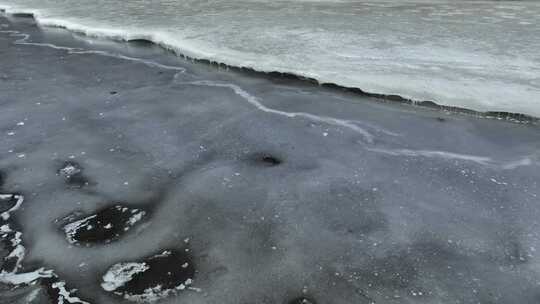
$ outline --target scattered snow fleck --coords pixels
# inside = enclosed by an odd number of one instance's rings
[[[164,251],[160,254],[155,255],[155,257],[167,257],[171,255],[172,253],[171,251],[167,250]]]
[[[491,181],[496,184],[501,185],[508,185],[508,183],[504,182],[497,181],[496,179],[492,178],[490,178]]]

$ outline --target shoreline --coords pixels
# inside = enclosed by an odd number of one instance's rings
[[[463,107],[439,104],[435,101],[427,100],[417,100],[411,99],[395,94],[384,94],[364,91],[362,88],[344,86],[330,82],[321,82],[315,78],[311,78],[296,74],[287,72],[271,71],[260,71],[250,67],[234,66],[219,62],[207,59],[194,57],[182,53],[174,48],[158,42],[145,38],[126,39],[120,35],[114,35],[106,36],[89,34],[83,30],[71,28],[67,25],[41,24],[35,14],[31,10],[12,13],[7,9],[0,8],[0,13],[17,18],[31,18],[39,27],[44,27],[64,29],[74,33],[83,35],[90,38],[103,39],[125,43],[133,43],[154,45],[163,49],[180,58],[219,68],[221,67],[260,77],[265,77],[276,80],[297,81],[306,84],[323,87],[336,92],[343,92],[364,97],[371,97],[384,102],[392,102],[416,106],[442,112],[453,113],[481,118],[510,121],[514,123],[529,124],[539,124],[540,118],[530,115],[516,112],[496,111],[480,111]]]

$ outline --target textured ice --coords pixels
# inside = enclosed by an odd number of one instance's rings
[[[136,43],[119,44],[80,36],[58,29],[38,29],[29,18],[11,17],[0,22],[9,25],[0,31],[0,193],[6,194],[1,212],[10,210],[8,219],[0,218],[1,266],[0,302],[11,302],[13,292],[21,292],[19,304],[33,298],[50,302],[110,304],[152,300],[157,295],[161,303],[265,303],[347,303],[538,303],[540,228],[540,131],[536,123],[522,124],[399,104],[293,80],[228,70],[180,59],[155,46]],[[133,228],[109,242],[96,241],[89,246],[76,246],[67,240],[63,225],[85,219],[116,207],[126,211],[121,223],[138,220],[138,210],[147,212]],[[111,269],[127,263],[145,263],[150,268],[127,277],[113,277],[123,284],[111,292],[101,287]],[[109,221],[101,221],[96,239],[121,226]],[[78,171],[89,182],[75,187],[67,177]],[[24,257],[17,268],[18,251],[6,260],[19,244],[24,246]],[[15,211],[15,195],[25,198]],[[72,165],[79,170],[61,170]]]
[[[540,47],[540,3],[535,1],[411,0],[390,1],[381,0],[321,1],[199,0],[156,1],[134,0],[13,0],[2,2],[9,12],[32,12],[43,26],[58,26],[95,36],[104,36],[121,40],[149,40],[187,56],[269,72],[277,71],[296,74],[326,83],[336,83],[342,86],[359,88],[368,92],[398,95],[420,101],[429,100],[442,104],[484,111],[500,111],[524,113],[539,117],[540,113],[540,59],[537,51]]]

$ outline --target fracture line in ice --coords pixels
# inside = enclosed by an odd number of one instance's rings
[[[351,120],[345,120],[324,116],[320,116],[303,112],[287,112],[274,109],[267,107],[260,102],[257,97],[252,95],[237,85],[228,83],[221,83],[210,81],[195,81],[191,82],[179,83],[182,84],[186,84],[200,86],[207,86],[228,88],[261,111],[268,113],[276,114],[290,118],[302,117],[310,120],[343,127],[347,128],[363,136],[368,143],[373,143],[373,135],[356,125],[356,122]]]
[[[506,170],[514,169],[523,166],[537,165],[538,163],[534,162],[530,155],[517,160],[502,162],[498,162],[489,157],[472,155],[462,154],[444,151],[421,150],[399,149],[369,148],[365,148],[369,151],[396,156],[421,157],[436,158],[459,160],[474,162],[482,165],[499,167]]]
[[[43,47],[47,47],[59,50],[64,50],[71,54],[94,54],[108,57],[112,57],[121,59],[129,61],[139,62],[148,66],[177,71],[183,74],[186,70],[183,67],[162,64],[149,60],[140,58],[132,57],[124,55],[103,51],[91,50],[87,50],[80,48],[76,48],[61,46],[56,45],[48,43],[43,43],[29,42],[30,35],[22,33],[18,31],[8,30],[2,30],[0,33],[5,33],[9,34],[14,37],[23,37],[15,41],[15,44],[22,45],[38,46]]]

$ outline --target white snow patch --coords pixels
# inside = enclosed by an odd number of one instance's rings
[[[58,289],[59,295],[58,300],[58,304],[64,304],[64,300],[68,303],[91,304],[85,301],[84,301],[77,297],[73,296],[71,296],[71,293],[77,291],[75,290],[68,291],[65,287],[66,283],[64,281],[60,281],[52,284],[52,288],[57,289]]]
[[[145,271],[150,268],[145,262],[141,263],[130,262],[126,263],[121,263],[113,265],[107,272],[103,277],[103,281],[104,281],[101,285],[102,288],[107,291],[113,291],[122,286],[127,282],[129,282],[135,274],[140,273]]]
[[[132,226],[142,219],[143,217],[146,213],[145,211],[141,211],[130,217],[130,219],[128,221],[129,226]]]
[[[78,242],[74,239],[76,234],[79,230],[80,229],[84,227],[89,230],[90,228],[91,230],[91,225],[89,224],[89,220],[96,217],[98,215],[92,215],[87,217],[68,224],[63,227],[64,231],[66,235],[68,242],[72,244],[76,243]]]
[[[13,207],[6,211],[0,214],[0,216],[3,220],[7,221],[10,217],[10,213],[15,211],[19,209],[22,204],[25,198],[21,195],[5,194],[0,194],[0,199],[6,200],[9,199],[13,198],[18,199],[16,203]]]
[[[35,281],[40,278],[50,278],[54,276],[53,270],[45,270],[44,268],[40,268],[32,272],[22,273],[9,273],[4,271],[0,273],[0,282],[7,284],[19,285],[20,284],[29,284]]]

